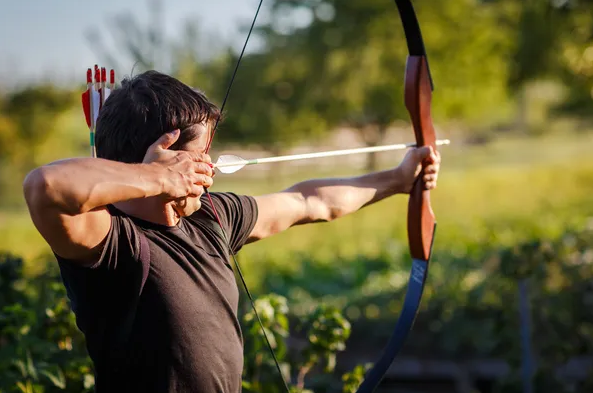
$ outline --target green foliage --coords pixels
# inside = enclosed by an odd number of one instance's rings
[[[342,376],[343,386],[342,393],[355,393],[358,388],[363,381],[366,373],[372,367],[371,363],[366,365],[359,365],[354,368],[351,372],[347,373]]]
[[[383,139],[388,126],[399,120],[409,120],[403,101],[403,78],[407,53],[404,34],[394,3],[387,1],[322,1],[296,2],[289,0],[275,0],[272,6],[276,16],[263,33],[273,52],[277,47],[288,48],[308,54],[310,72],[308,77],[314,79],[313,88],[308,93],[331,125],[345,124],[360,130],[362,139],[368,144],[377,144]],[[415,4],[436,86],[432,112],[437,121],[462,120],[466,123],[477,120],[483,125],[485,120],[499,118],[505,114],[503,103],[508,102],[506,89],[507,73],[505,64],[512,48],[509,38],[512,30],[498,24],[499,14],[496,9],[476,2],[459,0],[450,2],[426,1]],[[279,25],[276,20],[290,21],[308,14],[311,21],[306,27],[287,29],[290,22]]]
[[[35,163],[33,156],[36,148],[51,136],[51,131],[55,125],[55,117],[74,105],[74,95],[69,91],[56,88],[52,86],[34,86],[16,92],[7,97],[0,111],[9,114],[11,120],[18,131],[10,141],[12,157],[17,158],[17,153],[28,153],[23,164],[31,164]],[[14,164],[18,162],[8,162]]]
[[[522,7],[512,11],[519,15],[517,23],[517,36],[511,74],[509,81],[511,88],[522,87],[526,82],[539,78],[553,72],[554,68],[558,68],[557,53],[562,42],[559,27],[563,25],[563,19],[561,13],[553,12],[552,2],[540,1],[525,1]]]
[[[301,326],[299,330],[306,338],[306,343],[297,356],[290,357],[287,345],[289,334],[288,307],[286,298],[274,294],[261,297],[253,302],[261,321],[260,325],[253,309],[247,312],[243,318],[244,332],[246,336],[244,373],[243,388],[249,392],[275,392],[282,383],[272,356],[267,347],[262,327],[279,362],[284,378],[291,386],[292,391],[301,393],[313,392],[305,389],[305,377],[315,367],[323,364],[325,373],[334,372],[337,352],[345,351],[345,343],[350,334],[350,324],[341,314],[338,309],[330,306],[320,305],[311,313],[300,321]],[[293,375],[295,375],[296,383],[291,385]]]
[[[225,120],[222,124],[218,136],[221,143],[239,144],[243,146],[255,145],[277,153],[302,141],[328,131],[326,121],[322,116],[310,103],[312,97],[310,93],[315,81],[307,80],[311,73],[306,56],[291,48],[283,48],[273,53],[265,54],[255,54],[245,57],[233,85],[232,100],[228,101]],[[222,96],[227,88],[226,80],[230,78],[237,59],[232,58],[227,62],[229,70],[219,88],[218,96]],[[273,57],[275,61],[269,62]]]
[[[64,391],[68,392],[91,392],[94,384],[90,361],[87,357],[83,337],[77,328],[67,300],[64,287],[59,281],[55,268],[31,280],[23,281],[23,260],[10,254],[0,253],[0,292],[2,301],[0,305],[0,376],[0,391],[35,393]]]
[[[341,314],[337,308],[325,305],[321,305],[310,316],[307,322],[308,328],[306,333],[310,346],[304,351],[305,363],[305,367],[309,368],[320,361],[323,360],[325,364],[324,372],[333,372],[336,365],[336,352],[345,350],[345,343],[350,336],[351,328],[350,324]],[[325,355],[322,360],[319,355]]]
[[[422,309],[414,328],[414,338],[405,345],[408,355],[425,353],[428,347],[434,357],[499,358],[509,362],[511,373],[496,383],[498,391],[520,391],[519,369],[520,355],[516,301],[518,280],[528,279],[534,324],[533,340],[539,361],[535,383],[539,393],[564,391],[575,382],[557,378],[555,371],[574,357],[590,354],[593,349],[593,314],[591,310],[593,267],[593,228],[576,231],[568,230],[558,237],[521,242],[505,247],[484,246],[478,255],[447,258],[435,257],[433,264],[447,270],[447,281],[443,282],[438,270],[429,277]],[[65,296],[65,291],[54,271],[22,284],[22,259],[2,253],[0,268],[0,293],[5,300],[0,315],[0,392],[91,392],[93,385],[92,369],[84,348],[84,342],[76,327]],[[401,305],[402,291],[385,286],[378,294],[359,297],[340,308],[320,301],[301,316],[289,311],[287,298],[275,294],[258,297],[254,304],[286,378],[294,392],[323,392],[342,374],[343,392],[354,392],[370,365],[360,365],[346,371],[335,358],[337,354],[355,351],[361,345],[379,353],[392,329]],[[271,355],[268,351],[254,312],[249,310],[243,317],[245,348],[244,391],[249,392],[277,392],[281,383]],[[364,309],[374,307],[388,312],[354,318],[353,328],[341,312],[348,313],[354,302]],[[482,260],[482,268],[466,271],[467,267],[477,265],[466,258]],[[591,382],[583,379],[575,386],[584,386]],[[374,275],[371,280],[380,282],[382,277]],[[371,328],[374,335],[366,334]]]
[[[33,86],[19,90],[0,98],[0,198],[3,206],[15,206],[19,204],[21,193],[15,194],[14,190],[19,188],[26,172],[36,165],[41,163],[39,159],[43,156],[43,147],[57,135],[60,116],[73,107],[75,97],[70,90],[57,88],[53,86]]]
[[[244,315],[243,320],[245,326],[244,330],[246,335],[251,336],[252,339],[245,342],[244,388],[248,388],[255,392],[274,392],[268,387],[281,386],[281,381],[274,360],[268,350],[264,335],[262,331],[255,313],[253,309]],[[288,310],[286,299],[280,296],[271,295],[254,300],[254,305],[268,340],[277,357],[285,379],[290,381],[290,364],[286,361],[287,349],[285,339],[289,333]]]

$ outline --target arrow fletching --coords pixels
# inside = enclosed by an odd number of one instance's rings
[[[81,97],[83,109],[86,121],[89,128],[91,127],[91,109],[90,111],[91,105],[91,93],[93,85],[92,82],[92,71],[90,67],[87,71],[87,91],[83,92]]]
[[[238,171],[250,163],[249,161],[235,155],[221,155],[213,166],[213,167],[218,168],[220,172],[227,174],[233,173]]]

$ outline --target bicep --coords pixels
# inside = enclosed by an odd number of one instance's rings
[[[33,206],[29,210],[33,222],[39,232],[56,254],[66,259],[77,261],[84,265],[90,265],[97,261],[101,254],[101,249],[111,227],[111,215],[105,207],[86,213],[75,215],[67,215],[52,207],[48,207],[40,209]]]
[[[258,218],[250,235],[248,242],[252,242],[263,239],[283,231],[293,226],[298,225],[329,220],[328,210],[319,197],[314,194],[307,194],[297,191],[287,190],[287,191],[255,197],[258,209]]]

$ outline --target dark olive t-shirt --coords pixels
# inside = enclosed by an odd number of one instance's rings
[[[112,223],[100,261],[90,268],[81,267],[57,256],[62,276],[79,327],[86,337],[87,347],[95,367],[97,393],[136,392],[236,393],[241,391],[241,378],[243,363],[243,342],[237,314],[239,294],[234,275],[229,262],[229,251],[206,196],[202,196],[202,208],[189,217],[182,218],[177,226],[168,227],[128,216],[111,206]],[[233,251],[237,252],[245,243],[257,220],[257,207],[254,198],[230,193],[210,193]]]

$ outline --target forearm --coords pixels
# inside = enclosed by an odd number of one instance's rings
[[[155,166],[148,164],[129,164],[108,160],[93,158],[74,158],[53,163],[36,169],[30,173],[25,180],[24,187],[26,199],[34,198],[39,202],[57,209],[67,214],[80,214],[110,204],[131,199],[148,197],[158,195],[162,192],[162,183],[159,171]]]
[[[315,179],[296,184],[286,191],[301,194],[306,203],[309,218],[308,222],[329,221],[357,211],[366,206],[377,202],[392,195],[403,192],[402,177],[398,168],[349,178],[325,179]]]

